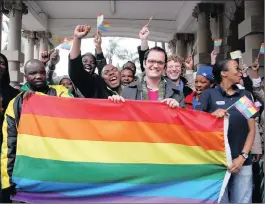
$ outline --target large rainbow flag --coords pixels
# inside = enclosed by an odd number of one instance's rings
[[[121,203],[212,203],[220,200],[230,175],[227,171],[227,167],[231,162],[230,153],[226,135],[227,125],[227,120],[219,120],[206,113],[183,109],[171,109],[166,105],[159,102],[137,101],[128,101],[124,103],[116,104],[106,100],[72,99],[35,95],[24,101],[19,129],[16,160],[12,180],[16,185],[17,192],[13,199],[18,201],[29,202],[89,202],[100,203],[104,202]]]

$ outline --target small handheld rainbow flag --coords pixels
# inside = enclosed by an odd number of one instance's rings
[[[98,30],[103,31],[108,31],[109,27],[110,29],[110,25],[107,21],[103,21],[101,24],[101,25],[98,26]]]
[[[260,49],[259,54],[264,54],[264,43],[262,43]]]
[[[55,43],[60,44],[62,44],[64,41],[64,39],[60,37],[54,36],[53,35],[52,39]]]
[[[234,105],[244,116],[247,119],[251,117],[259,111],[257,107],[255,105],[248,97],[244,96],[240,98]]]
[[[222,42],[222,39],[215,39],[214,42],[214,46],[217,47],[221,46]]]
[[[97,18],[97,27],[99,27],[102,23],[104,20],[104,15],[101,13],[100,13]]]
[[[63,49],[70,50],[71,50],[72,44],[72,42],[73,44],[72,39],[68,38],[65,38],[63,43],[62,43],[60,47]]]

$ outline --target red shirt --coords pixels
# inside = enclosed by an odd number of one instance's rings
[[[186,106],[188,109],[193,109],[193,105],[192,100],[196,93],[195,91],[190,94],[191,95],[186,96],[185,100]]]

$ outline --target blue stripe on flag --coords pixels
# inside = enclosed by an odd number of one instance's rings
[[[13,182],[16,183],[16,188],[17,188],[23,191],[40,193],[41,192],[57,192],[64,195],[72,197],[78,197],[108,195],[135,196],[141,197],[150,196],[168,197],[181,198],[204,199],[217,200],[219,196],[219,192],[221,188],[223,180],[215,180],[193,181],[189,181],[175,182],[160,184],[139,184],[117,183],[88,184],[61,183],[57,182],[45,182],[28,179],[13,177]]]

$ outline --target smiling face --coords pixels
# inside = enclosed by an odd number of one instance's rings
[[[121,76],[120,71],[114,66],[110,64],[108,65],[106,65],[103,69],[102,77],[107,85],[111,88],[114,89],[120,86],[120,82]]]
[[[164,53],[160,51],[152,50],[148,55],[148,56],[144,64],[146,75],[147,77],[152,78],[161,78],[162,75],[165,69],[165,55]]]
[[[91,56],[84,56],[82,59],[83,66],[85,71],[86,71],[91,74],[93,74],[96,68],[96,63],[95,59]]]
[[[127,85],[131,83],[134,79],[133,75],[133,71],[129,69],[123,69],[121,72],[121,81],[122,85],[126,86]]]
[[[180,78],[182,70],[182,64],[180,62],[176,62],[173,60],[171,60],[167,62],[166,74],[168,78],[172,80],[172,81],[176,81]]]
[[[211,84],[209,80],[205,77],[200,75],[197,75],[195,80],[195,84],[196,94],[199,95],[201,94],[203,90],[209,88]]]

